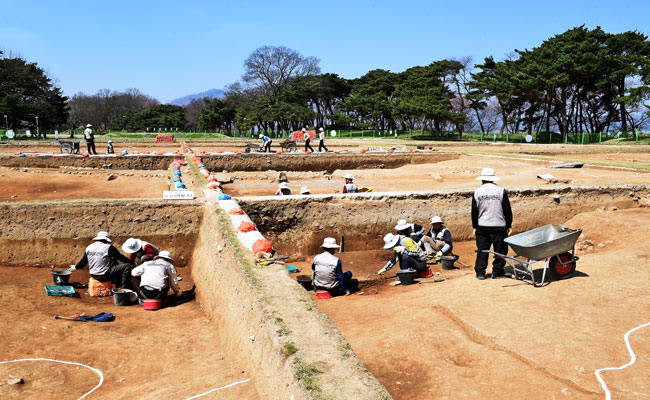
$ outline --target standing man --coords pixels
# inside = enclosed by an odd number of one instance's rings
[[[508,247],[504,240],[511,232],[512,220],[512,211],[506,190],[494,182],[501,180],[495,174],[495,170],[491,168],[483,168],[477,180],[482,181],[482,185],[475,190],[472,200],[471,214],[472,218],[473,232],[476,238],[477,253],[475,265],[476,278],[481,280],[485,280],[489,253],[482,250],[489,250],[493,245],[493,251],[502,254],[507,254]],[[496,256],[493,261],[492,274],[493,279],[505,277],[505,259]]]
[[[353,183],[354,177],[353,175],[348,173],[348,174],[344,175],[345,183],[344,187],[343,188],[343,193],[357,193],[358,191],[358,187],[357,185]]]
[[[305,145],[304,150],[306,153],[308,148],[313,154],[314,151],[312,147],[310,146],[310,142],[311,138],[309,134],[304,127],[302,130],[305,141]]]
[[[85,131],[84,129],[84,135],[87,145],[88,150],[88,154],[91,155],[92,154],[97,155],[97,153],[95,147],[93,131],[91,130],[92,125],[87,123]]]
[[[131,288],[131,269],[133,262],[119,252],[115,247],[110,244],[112,242],[106,231],[100,231],[95,238],[91,239],[95,241],[87,247],[81,260],[75,265],[69,268],[70,272],[82,268],[89,264],[90,275],[96,280],[100,282],[112,282],[119,288]]]
[[[312,269],[314,271],[313,278],[314,287],[319,290],[328,290],[332,296],[343,295],[350,295],[351,292],[348,286],[353,273],[349,271],[343,272],[341,260],[334,255],[336,249],[340,247],[336,242],[336,238],[327,237],[321,246],[324,250],[322,253],[314,257]]]
[[[325,145],[324,144],[325,132],[323,127],[319,128],[319,144],[318,151],[321,152],[323,148],[327,153],[329,151]]]

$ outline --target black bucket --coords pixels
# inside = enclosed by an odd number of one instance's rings
[[[71,273],[71,271],[67,270],[51,270],[51,273],[53,277],[54,284],[64,286],[68,285],[69,280]]]
[[[134,291],[127,289],[113,289],[114,304],[118,306],[128,306],[134,304],[138,300],[138,296]]]
[[[312,279],[310,276],[306,275],[300,275],[296,277],[296,281],[302,285],[306,290],[311,290],[312,288]]]
[[[455,262],[459,257],[455,255],[451,256],[442,256],[440,260],[442,267],[443,270],[449,270],[458,269],[458,268],[454,266]]]
[[[404,285],[404,286],[413,284],[417,273],[415,270],[411,269],[406,269],[408,270],[401,270],[397,271],[397,277],[402,285]]]

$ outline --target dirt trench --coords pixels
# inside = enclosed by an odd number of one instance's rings
[[[11,266],[26,266],[61,267],[76,263],[82,256],[85,248],[98,231],[108,231],[113,243],[120,249],[121,244],[131,236],[151,242],[172,253],[177,266],[185,267],[191,258],[194,246],[203,214],[200,202],[185,203],[181,207],[177,204],[160,201],[132,201],[128,202],[112,201],[66,201],[29,204],[9,203],[0,204],[0,265]]]
[[[339,154],[331,153],[310,155],[306,154],[279,154],[267,155],[254,153],[252,154],[229,154],[202,156],[203,163],[211,171],[266,171],[270,170],[283,171],[326,171],[330,173],[338,169],[369,169],[396,168],[409,164],[429,164],[458,158],[460,154],[444,153],[393,153]]]
[[[0,156],[0,166],[6,167],[57,168],[65,166],[128,170],[166,170],[174,159],[183,156],[159,155],[104,156],[100,156],[84,157],[73,155],[58,156],[46,155],[19,157],[13,155],[9,156]]]
[[[471,207],[472,190],[453,191],[449,190],[411,194],[400,193],[366,194],[354,196],[334,195],[321,195],[297,198],[286,197],[257,199],[253,197],[237,199],[241,206],[251,218],[259,229],[274,245],[278,252],[300,259],[317,253],[324,238],[330,236],[339,239],[343,236],[347,250],[356,251],[376,249],[383,245],[382,237],[393,229],[398,219],[405,219],[428,227],[428,222],[433,215],[440,215],[453,234],[455,242],[472,240]],[[551,223],[562,223],[582,212],[604,209],[637,207],[640,202],[646,201],[650,192],[650,186],[623,185],[614,187],[522,188],[508,190],[514,216],[513,231],[518,233]]]

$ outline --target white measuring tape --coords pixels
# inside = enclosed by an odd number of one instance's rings
[[[21,362],[34,361],[45,361],[58,363],[70,365],[80,366],[88,369],[94,372],[99,376],[100,380],[98,384],[93,388],[77,399],[79,400],[83,399],[99,388],[103,383],[104,377],[101,371],[97,369],[84,364],[74,362],[62,361],[53,359],[43,358],[29,358],[27,359],[21,359],[6,361],[0,361],[0,364],[5,364]],[[238,381],[225,386],[209,390],[207,392],[189,397],[185,400],[190,400],[205,396],[213,392],[221,390],[243,383],[249,382],[252,379],[245,379],[247,380]]]
[[[636,356],[631,347],[629,340],[629,335],[634,332],[640,329],[645,327],[650,326],[650,322],[639,326],[629,331],[625,334],[624,338],[628,351],[630,355],[630,361],[626,364],[622,366],[618,367],[612,367],[602,368],[595,371],[595,374],[602,387],[605,392],[606,400],[611,400],[611,393],[608,388],[606,384],[600,375],[601,371],[617,370],[621,370],[626,368],[634,364],[636,360]]]

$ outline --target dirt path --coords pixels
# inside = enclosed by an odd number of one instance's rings
[[[650,223],[650,211],[644,208],[618,211],[600,211],[580,214],[565,225],[583,228],[587,237],[598,245],[594,251],[583,254],[578,264],[578,272],[573,278],[554,282],[539,290],[525,283],[511,280],[478,281],[470,274],[443,282],[400,287],[380,286],[379,293],[317,301],[350,342],[353,349],[396,399],[449,398],[502,398],[505,392],[511,398],[579,399],[602,398],[603,392],[594,375],[595,369],[623,364],[630,360],[622,337],[627,331],[650,320],[647,311],[650,306],[650,279],[647,272],[650,238],[645,227]],[[615,398],[645,398],[650,392],[650,329],[638,331],[632,339],[638,363],[624,371],[603,373]],[[633,233],[634,243],[626,241]]]
[[[226,389],[206,398],[243,399],[258,399],[255,383],[255,371],[244,370],[222,345],[218,327],[206,318],[195,301],[154,312],[144,311],[141,306],[115,307],[112,298],[89,298],[80,288],[81,299],[46,296],[42,284],[53,284],[49,269],[21,267],[0,267],[0,279],[2,286],[0,293],[0,341],[4,344],[0,353],[0,361],[24,358],[49,358],[82,363],[101,370],[105,379],[104,384],[91,395],[92,399],[136,398],[141,399],[184,398],[251,377],[252,381]],[[24,385],[0,385],[0,397],[4,399],[49,398],[77,398],[98,384],[98,376],[85,368],[44,362],[0,364],[0,382],[6,382],[9,374],[26,380]],[[102,312],[115,313],[116,321],[107,323],[54,320],[54,313],[66,316],[81,312],[92,315]],[[86,270],[73,273],[72,280],[87,282],[88,274]],[[180,286],[186,289],[192,286],[190,277],[184,275]]]

